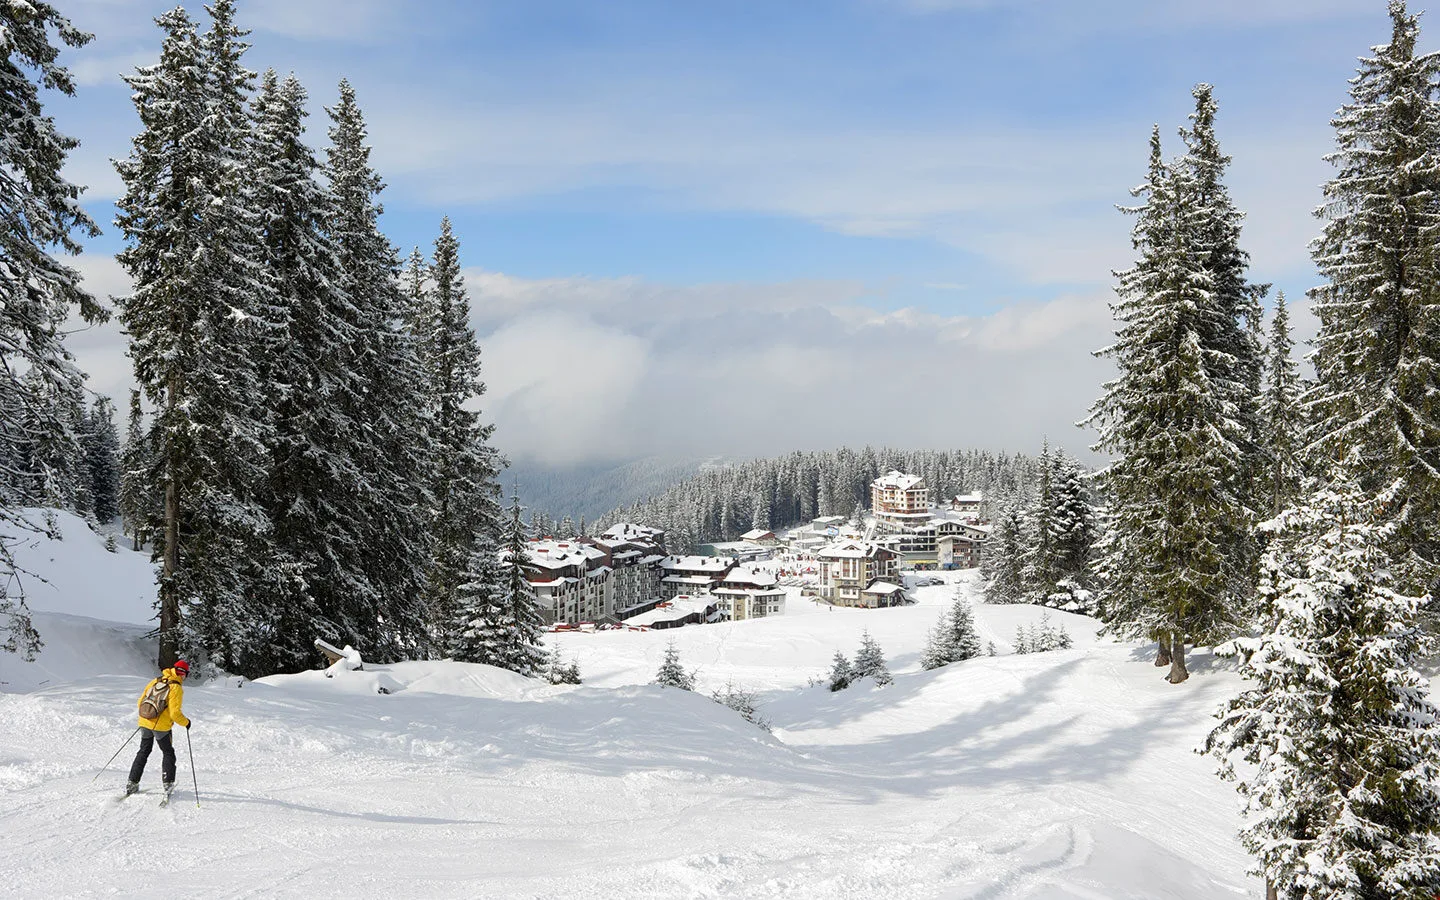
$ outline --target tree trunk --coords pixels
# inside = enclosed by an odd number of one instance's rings
[[[1278,900],[1278,890],[1273,882],[1267,879],[1266,884],[1266,900]]]
[[[162,668],[170,667],[178,658],[178,633],[180,618],[180,609],[177,584],[180,505],[178,478],[179,467],[173,443],[166,451],[166,484],[164,504],[165,543],[159,592],[160,599],[159,663]],[[171,376],[167,401],[172,414],[176,404],[176,379]]]
[[[1167,634],[1162,634],[1157,637],[1157,655],[1154,663],[1155,667],[1163,667],[1171,665],[1170,636]]]
[[[1177,634],[1174,638],[1171,653],[1172,662],[1171,670],[1165,679],[1172,684],[1178,684],[1187,680],[1189,675],[1185,660],[1185,644],[1183,636]]]

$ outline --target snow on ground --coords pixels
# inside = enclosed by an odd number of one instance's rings
[[[55,670],[44,685],[7,687],[0,697],[0,896],[139,896],[179,882],[187,895],[212,897],[357,896],[540,898],[1230,898],[1259,892],[1235,837],[1237,799],[1194,751],[1236,679],[1199,653],[1188,685],[1166,685],[1138,647],[1095,639],[1093,620],[1052,612],[1077,640],[1070,651],[1009,655],[1015,625],[1039,620],[1038,608],[980,606],[976,618],[1002,654],[920,673],[918,650],[954,590],[947,585],[917,589],[918,605],[892,610],[832,610],[795,596],[783,618],[661,631],[554,635],[565,655],[578,659],[586,685],[560,688],[482,666],[420,661],[364,671],[187,685],[184,707],[195,720],[193,782],[184,733],[177,734],[181,789],[170,809],[157,809],[158,752],[146,773],[147,794],[116,802],[133,745],[97,780],[92,776],[134,728],[134,699],[151,673],[135,640],[144,628],[55,615],[38,618]],[[770,735],[702,695],[649,685],[671,639],[707,693],[730,682],[759,691]],[[886,689],[863,684],[838,694],[806,683],[826,671],[836,648],[852,654],[867,627],[883,647],[898,678]],[[177,859],[156,875],[147,846],[159,830]],[[395,692],[374,693],[383,678]]]

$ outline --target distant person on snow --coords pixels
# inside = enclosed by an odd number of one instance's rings
[[[189,672],[189,665],[183,660],[179,660],[170,668],[164,669],[159,677],[149,682],[137,702],[139,713],[139,727],[143,734],[139,749],[131,767],[125,791],[127,796],[138,791],[141,777],[154,744],[158,741],[162,754],[162,784],[167,795],[172,790],[176,776],[176,761],[171,730],[176,723],[189,729],[191,722],[182,712],[183,684]]]

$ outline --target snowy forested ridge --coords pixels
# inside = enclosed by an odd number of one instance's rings
[[[609,512],[594,523],[597,529],[622,521],[640,522],[665,529],[671,550],[679,553],[699,542],[731,540],[754,528],[776,528],[830,515],[850,516],[857,509],[869,508],[871,482],[893,468],[922,477],[936,501],[977,490],[998,500],[1032,492],[1038,469],[1033,457],[978,450],[933,451],[865,447],[859,450],[844,448],[828,452],[795,452],[782,457],[708,468],[653,497]]]

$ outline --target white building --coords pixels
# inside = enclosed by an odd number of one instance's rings
[[[822,548],[817,554],[820,564],[820,597],[836,605],[857,607],[881,605],[882,594],[868,593],[879,581],[897,586],[900,581],[898,569],[899,554],[895,550],[876,542],[846,539]],[[903,600],[903,592],[898,600],[883,605],[892,605]]]
[[[711,589],[711,594],[717,599],[722,615],[732,621],[771,616],[784,614],[786,594],[773,573],[754,571],[744,567],[738,567],[729,573],[719,585]]]
[[[526,544],[526,558],[522,563],[528,581],[535,593],[543,615],[547,622],[574,623],[584,621],[595,621],[613,614],[610,574],[612,570],[607,564],[607,554],[598,548],[575,541],[533,540]]]
[[[686,556],[669,556],[659,562],[661,593],[663,599],[669,599],[682,594],[693,595],[708,594],[724,580],[737,565],[737,561],[732,557]]]
[[[620,617],[623,611],[639,606],[662,596],[660,563],[664,558],[664,530],[620,522],[598,536],[578,539],[608,554],[605,562],[611,569],[611,614]]]
[[[930,505],[929,490],[922,478],[893,470],[871,483],[871,506],[873,515],[882,524],[898,526],[921,524],[929,519],[932,514]]]

